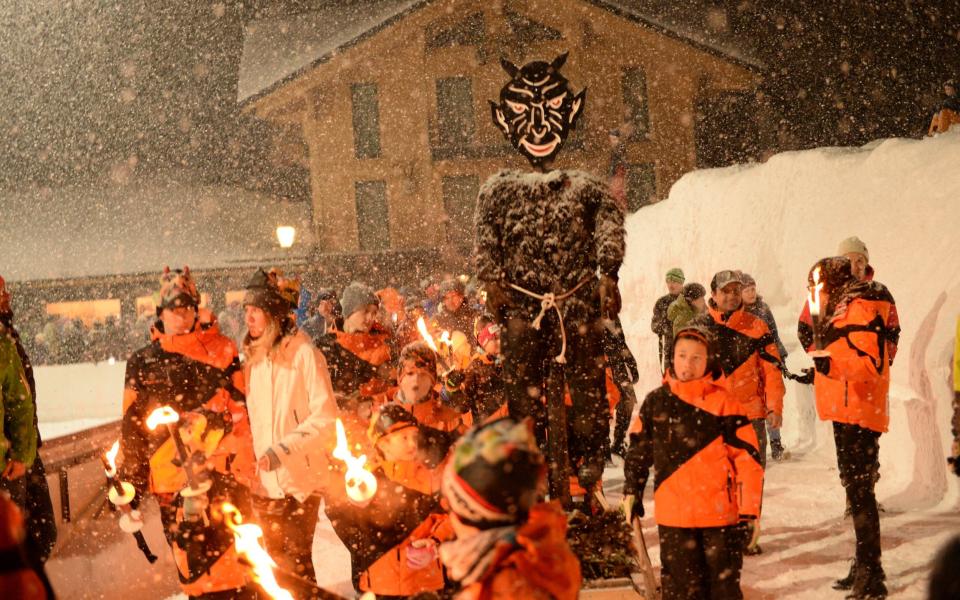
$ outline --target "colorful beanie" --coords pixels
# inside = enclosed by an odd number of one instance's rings
[[[160,290],[154,294],[157,316],[161,314],[163,310],[184,307],[197,308],[200,303],[200,296],[188,266],[184,266],[182,270],[178,269],[172,270],[166,265],[160,278]]]
[[[538,486],[545,472],[545,464],[529,426],[525,423],[503,418],[473,428],[458,441],[445,468],[442,480],[442,493],[449,503],[452,511],[465,524],[482,529],[489,529],[523,521],[538,497]]]

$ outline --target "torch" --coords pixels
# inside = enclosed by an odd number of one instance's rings
[[[244,558],[251,567],[254,581],[259,584],[270,597],[276,600],[295,600],[290,592],[279,585],[273,571],[278,567],[276,563],[259,542],[263,535],[262,528],[255,524],[243,524],[243,519],[238,509],[232,504],[228,502],[223,502],[221,509],[226,524],[234,536],[234,545],[238,554]]]
[[[417,330],[430,349],[437,355],[438,362],[444,372],[451,370],[445,358],[440,352],[437,345],[432,336],[427,328],[424,318],[420,316],[417,321]],[[442,343],[449,344],[449,333],[444,331],[440,338]]]
[[[134,499],[136,492],[134,486],[128,482],[120,481],[116,476],[116,459],[119,449],[119,440],[114,443],[109,451],[100,457],[108,483],[108,497],[111,503],[120,508],[123,513],[120,518],[119,525],[121,530],[133,534],[138,547],[150,563],[156,562],[157,556],[152,553],[142,533],[143,520],[139,511],[131,508],[130,504]]]
[[[820,295],[824,284],[820,280],[820,266],[813,271],[813,286],[808,292],[808,305],[811,317],[814,339],[815,351],[808,353],[814,357],[824,357],[829,356],[829,352],[825,351],[822,337],[820,316],[821,310],[821,299]]]
[[[146,419],[146,426],[152,431],[161,425],[165,425],[171,437],[174,441],[181,463],[186,475],[188,487],[180,491],[181,496],[186,497],[198,496],[207,492],[211,487],[212,483],[208,480],[200,481],[193,470],[192,458],[180,435],[179,424],[180,416],[174,409],[168,406],[161,406],[152,412]]]
[[[344,476],[347,497],[354,503],[361,506],[367,505],[377,491],[378,485],[376,477],[364,467],[368,458],[363,454],[355,457],[350,451],[346,437],[344,426],[341,419],[336,418],[336,431],[337,443],[332,456],[346,464],[347,470]]]

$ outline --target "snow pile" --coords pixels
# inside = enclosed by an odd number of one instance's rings
[[[795,324],[805,298],[806,273],[818,258],[834,254],[840,240],[856,234],[867,244],[877,280],[887,285],[896,299],[903,331],[892,374],[890,433],[881,437],[881,478],[878,494],[889,510],[924,507],[958,498],[955,478],[947,479],[945,457],[949,449],[951,404],[950,369],[954,330],[960,310],[960,262],[957,257],[960,222],[960,130],[925,140],[892,139],[875,142],[861,148],[829,148],[778,154],[763,164],[691,172],[675,184],[668,199],[627,217],[627,258],[620,275],[628,340],[641,366],[640,395],[658,385],[657,341],[649,326],[655,300],[666,292],[663,276],[670,267],[683,267],[688,280],[708,285],[713,274],[720,269],[741,269],[755,276],[760,293],[772,307],[789,353],[788,365],[795,373],[812,362],[800,351]],[[836,464],[829,426],[815,423],[811,390],[790,382],[786,402],[784,441],[790,448],[812,450],[824,466]]]
[[[38,418],[42,439],[52,439],[120,419],[122,415],[122,401],[126,363],[121,361],[111,364],[107,362],[64,365],[47,365],[36,367],[34,372],[37,386],[38,408]]]

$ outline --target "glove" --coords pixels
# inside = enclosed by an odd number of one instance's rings
[[[435,561],[437,557],[437,548],[435,542],[431,539],[421,539],[413,541],[407,549],[407,566],[413,570],[419,570],[425,568]]]
[[[828,375],[830,370],[830,359],[826,357],[818,357],[813,359],[815,364],[816,371],[824,375]]]
[[[465,379],[466,374],[463,370],[457,369],[451,369],[445,376],[445,384],[448,389],[455,390],[459,389]]]
[[[739,515],[740,520],[738,525],[740,528],[742,533],[743,547],[745,551],[750,546],[757,534],[757,521],[755,516],[751,515]]]
[[[810,367],[801,370],[803,374],[794,378],[798,382],[805,385],[811,385],[814,383],[815,375],[815,369]]]
[[[637,499],[636,495],[632,494],[626,494],[621,501],[621,507],[628,523],[632,523],[634,519],[640,519],[644,517],[644,509],[642,501]]]
[[[601,316],[612,319],[617,317],[622,307],[621,298],[616,279],[607,275],[601,275],[599,285],[600,308]]]
[[[209,502],[206,494],[201,494],[196,496],[186,496],[183,500],[183,504],[184,518],[191,521],[199,519],[203,514],[209,504]]]

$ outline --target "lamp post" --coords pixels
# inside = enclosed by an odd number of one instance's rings
[[[294,226],[279,225],[276,229],[276,236],[281,248],[288,249],[293,245],[296,235],[296,230]]]

